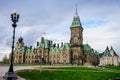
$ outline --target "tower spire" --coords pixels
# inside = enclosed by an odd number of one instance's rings
[[[77,8],[78,7],[76,3],[75,15],[76,19],[78,16],[79,18]]]
[[[77,3],[76,6],[75,13],[71,27],[82,27],[78,14],[77,7]]]

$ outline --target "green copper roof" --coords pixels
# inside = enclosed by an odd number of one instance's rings
[[[83,50],[91,50],[91,48],[88,44],[84,44],[83,46]]]
[[[73,20],[71,27],[82,27],[79,17],[74,17]]]
[[[63,50],[70,50],[70,44],[69,43],[65,43],[63,46],[57,47],[51,47],[50,50],[51,53],[58,52],[59,52]]]
[[[23,53],[28,53],[26,54],[34,53],[34,49],[32,47],[32,49],[28,47],[23,47],[19,50]]]
[[[53,41],[50,41],[50,47],[53,47]]]
[[[58,52],[62,51],[59,49],[61,48],[54,47],[56,48],[51,47],[50,50],[51,53]]]
[[[111,55],[109,51],[110,50],[105,50],[103,53],[104,56],[111,56]]]
[[[99,55],[99,52],[95,50],[94,49],[94,54],[97,55]]]
[[[39,43],[39,46],[38,44],[37,48],[41,48],[45,47],[45,43]]]
[[[40,44],[36,47],[39,48],[44,48],[42,47],[47,48],[49,47],[50,44],[50,47],[53,47],[53,42],[51,40],[49,45],[49,40],[46,40],[42,43],[38,43]]]
[[[44,48],[48,48],[48,44],[49,42],[50,41],[46,40],[44,42]]]
[[[60,49],[56,47],[55,48],[55,52],[60,52]]]
[[[50,49],[50,52],[54,52],[54,50],[52,46]]]
[[[20,52],[24,53],[25,51],[24,47],[22,47],[21,49],[20,47]]]
[[[59,47],[60,50],[62,51],[64,48],[64,46]]]
[[[70,50],[70,44],[69,43],[65,43],[64,46],[65,49]]]
[[[75,27],[82,27],[78,14],[77,10],[77,6],[75,12],[75,13],[72,24],[70,28]]]
[[[27,50],[27,53],[31,53],[31,51],[29,47]]]
[[[25,46],[24,46],[20,48],[20,52],[25,53],[27,49]]]
[[[34,53],[34,49],[31,49],[31,53]]]

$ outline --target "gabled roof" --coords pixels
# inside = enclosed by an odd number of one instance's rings
[[[99,52],[96,50],[95,50],[88,45],[89,44],[84,44],[83,46],[83,50],[86,51],[90,51],[90,53],[95,55],[99,55]]]

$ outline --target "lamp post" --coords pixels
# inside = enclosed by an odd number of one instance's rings
[[[8,80],[16,80],[17,78],[17,76],[13,69],[13,57],[14,49],[14,45],[15,33],[15,29],[17,26],[17,24],[15,23],[17,23],[19,18],[19,14],[17,12],[13,12],[12,14],[11,12],[11,21],[14,23],[12,24],[13,30],[13,35],[12,40],[13,38],[12,43],[12,49],[11,56],[9,69],[7,73],[5,73],[5,76],[4,74],[3,79]]]

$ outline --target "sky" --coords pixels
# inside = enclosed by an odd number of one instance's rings
[[[99,52],[101,53],[105,50],[108,45],[109,49],[112,46],[118,55],[120,55],[120,42],[119,44],[120,38],[120,11],[120,0],[1,0],[0,3],[0,61],[6,54],[7,56],[11,52],[12,38],[12,33],[13,29],[11,25],[12,23],[10,16],[11,11],[16,11],[20,13],[20,17],[18,23],[17,23],[15,39],[15,44],[19,37],[22,36],[24,40],[25,45],[30,46],[32,45],[34,47],[36,46],[36,42],[39,41],[42,36],[48,39],[58,43],[62,42],[67,43],[69,43],[70,37],[70,27],[72,23],[73,18],[75,14],[76,4],[77,4],[78,15],[79,15],[82,25],[83,29],[84,27],[83,34],[83,42],[84,44],[88,44],[93,48]],[[45,32],[47,34],[42,34]]]

